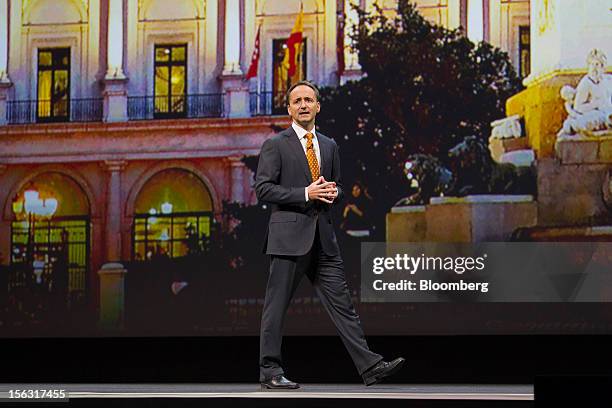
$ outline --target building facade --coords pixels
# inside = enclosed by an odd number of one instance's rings
[[[263,141],[274,133],[275,127],[288,125],[282,97],[288,84],[278,80],[277,70],[284,53],[283,45],[300,11],[300,1],[253,0],[0,0],[0,264],[15,272],[7,278],[9,291],[33,280],[49,289],[62,287],[70,305],[96,310],[99,304],[100,280],[97,272],[107,263],[150,258],[160,252],[175,257],[186,253],[188,240],[210,235],[216,224],[221,226],[223,201],[253,204],[252,175],[240,158],[257,154]],[[416,3],[425,18],[450,28],[464,27],[465,34],[476,41],[485,40],[507,51],[522,76],[529,74],[529,0],[421,0]],[[358,18],[350,8],[351,2],[372,10],[374,0],[303,0],[303,41],[302,76],[322,85],[336,85],[360,75],[358,60],[346,46],[350,42],[345,32]],[[258,30],[260,34],[259,75],[247,82],[243,78],[249,67]],[[377,2],[390,16],[394,13],[395,0]],[[345,68],[339,73],[340,60]]]

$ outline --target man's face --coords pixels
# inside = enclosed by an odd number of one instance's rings
[[[289,99],[288,112],[289,114],[295,122],[304,128],[309,129],[314,123],[316,115],[320,110],[320,104],[317,100],[314,90],[308,86],[304,85],[300,85],[291,91]]]

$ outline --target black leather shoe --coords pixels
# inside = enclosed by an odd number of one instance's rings
[[[262,382],[261,383],[261,390],[279,390],[296,389],[301,388],[299,384],[291,381],[286,378],[282,375],[276,375]]]
[[[401,368],[405,361],[405,358],[400,357],[388,362],[382,360],[362,374],[363,382],[368,386],[373,385],[379,382],[383,379],[394,374]]]

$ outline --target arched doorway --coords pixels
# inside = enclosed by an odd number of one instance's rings
[[[207,238],[210,237],[214,222],[212,198],[206,186],[199,177],[189,171],[181,169],[168,169],[157,173],[146,182],[136,198],[135,205],[134,224],[132,237],[133,245],[132,258],[137,261],[151,259],[156,256],[162,255],[174,258],[186,255],[201,250]]]
[[[38,311],[47,311],[54,307],[62,309],[81,309],[85,305],[87,296],[90,247],[90,205],[86,195],[79,185],[70,177],[58,172],[46,172],[37,176],[22,187],[12,200],[13,219],[11,226],[11,266],[8,285],[9,293],[18,293],[18,298],[27,303],[26,308],[33,307]]]
[[[129,271],[126,281],[126,327],[130,330],[156,331],[162,333],[173,333],[173,329],[190,330],[194,327],[192,320],[198,317],[192,310],[202,310],[202,302],[210,298],[208,294],[207,275],[202,273],[202,258],[208,239],[214,232],[213,199],[206,185],[198,175],[191,171],[175,167],[162,170],[153,174],[140,188],[134,200],[134,220],[132,232],[132,262],[126,264]]]

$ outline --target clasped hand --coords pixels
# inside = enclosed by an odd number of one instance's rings
[[[338,194],[338,190],[334,181],[328,182],[321,176],[308,186],[307,189],[309,200],[319,200],[324,202],[330,204],[337,198]]]

